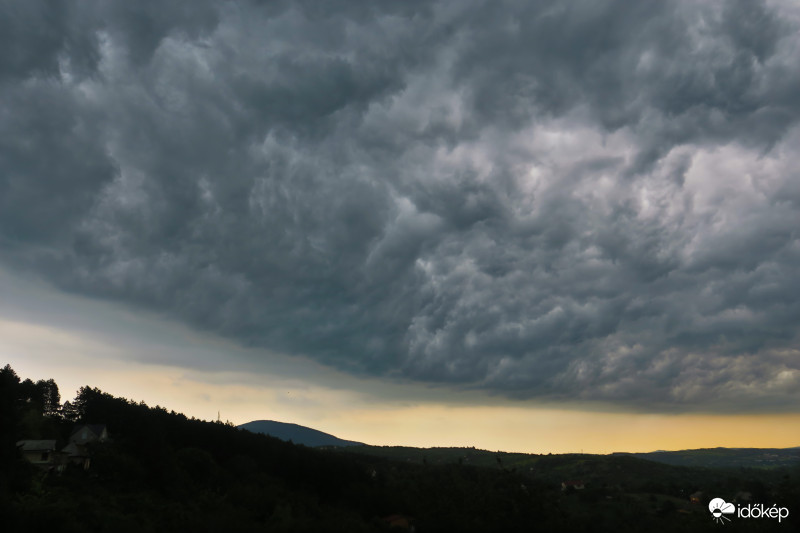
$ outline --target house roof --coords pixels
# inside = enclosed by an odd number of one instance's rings
[[[36,452],[53,451],[56,449],[56,440],[21,440],[16,443],[16,446],[24,451]]]
[[[82,424],[80,425],[76,425],[73,429],[71,436],[74,435],[84,428],[87,428],[99,438],[103,431],[107,427],[103,424]]]
[[[67,454],[71,457],[84,457],[89,456],[85,447],[74,442],[70,442],[69,444],[62,449],[62,452]]]

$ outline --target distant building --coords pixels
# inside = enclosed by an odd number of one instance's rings
[[[85,470],[88,470],[90,463],[90,455],[85,445],[80,445],[73,442],[71,442],[62,449],[61,453],[63,454],[65,461],[81,467]]]
[[[109,440],[107,429],[105,425],[94,424],[90,425],[78,425],[73,429],[68,444],[60,450],[57,447],[57,440],[53,439],[43,440],[21,440],[17,442],[17,447],[21,450],[23,457],[35,465],[47,468],[54,468],[61,472],[67,464],[71,463],[86,469],[90,467],[90,454],[88,448],[89,444],[98,442],[102,443]]]
[[[700,491],[699,491],[690,495],[690,502],[694,504],[699,504],[703,503],[704,493]]]
[[[104,442],[108,440],[108,434],[106,426],[101,424],[87,424],[85,425],[79,425],[74,428],[70,437],[70,443],[74,443],[82,446],[94,442]]]
[[[21,450],[23,457],[33,464],[39,466],[48,467],[58,465],[60,461],[60,455],[56,448],[56,440],[20,440],[15,445]]]
[[[106,426],[102,424],[85,424],[83,425],[77,425],[72,431],[69,444],[61,450],[66,461],[79,466],[86,470],[90,467],[91,459],[88,446],[93,443],[101,443],[109,441],[108,432]]]
[[[561,485],[561,490],[564,491],[569,490],[567,489],[581,490],[585,488],[585,483],[581,480],[570,480],[568,481],[563,481]]]

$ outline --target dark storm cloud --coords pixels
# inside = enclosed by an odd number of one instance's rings
[[[35,272],[65,290],[149,308],[250,345],[310,356],[346,371],[473,387],[519,398],[599,400],[654,409],[792,409],[800,392],[800,240],[800,188],[796,180],[800,73],[796,60],[800,14],[791,4],[738,1],[713,3],[669,2],[244,2],[2,3],[0,38],[0,258],[6,265]]]

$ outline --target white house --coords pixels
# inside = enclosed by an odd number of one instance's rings
[[[16,447],[20,448],[25,459],[34,464],[40,466],[52,466],[59,463],[60,455],[57,451],[56,446],[56,440],[21,440],[16,443]]]

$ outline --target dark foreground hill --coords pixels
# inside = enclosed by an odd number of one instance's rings
[[[436,451],[399,448],[391,459],[369,447],[322,449],[300,446],[224,424],[200,421],[159,407],[153,408],[84,386],[71,406],[57,410],[39,397],[39,389],[25,386],[9,367],[0,370],[0,513],[4,532],[149,532],[172,531],[212,532],[342,532],[409,531],[411,523],[418,533],[434,532],[719,531],[706,506],[711,497],[733,498],[742,491],[750,492],[755,501],[789,507],[793,514],[781,524],[766,520],[731,522],[724,531],[798,531],[799,471],[790,469],[730,470],[670,466],[627,456],[497,454],[464,448],[461,460],[438,464]],[[18,439],[53,439],[63,445],[75,423],[106,423],[111,441],[92,446],[89,470],[70,465],[61,473],[27,464],[14,444]],[[701,503],[690,504],[689,495],[702,491]],[[415,453],[424,455],[419,463],[405,456]]]
[[[260,420],[242,424],[236,427],[255,433],[267,435],[286,441],[290,441],[296,444],[300,444],[311,447],[334,446],[342,447],[363,445],[363,443],[352,441],[344,440],[324,432],[296,424],[265,420]]]

